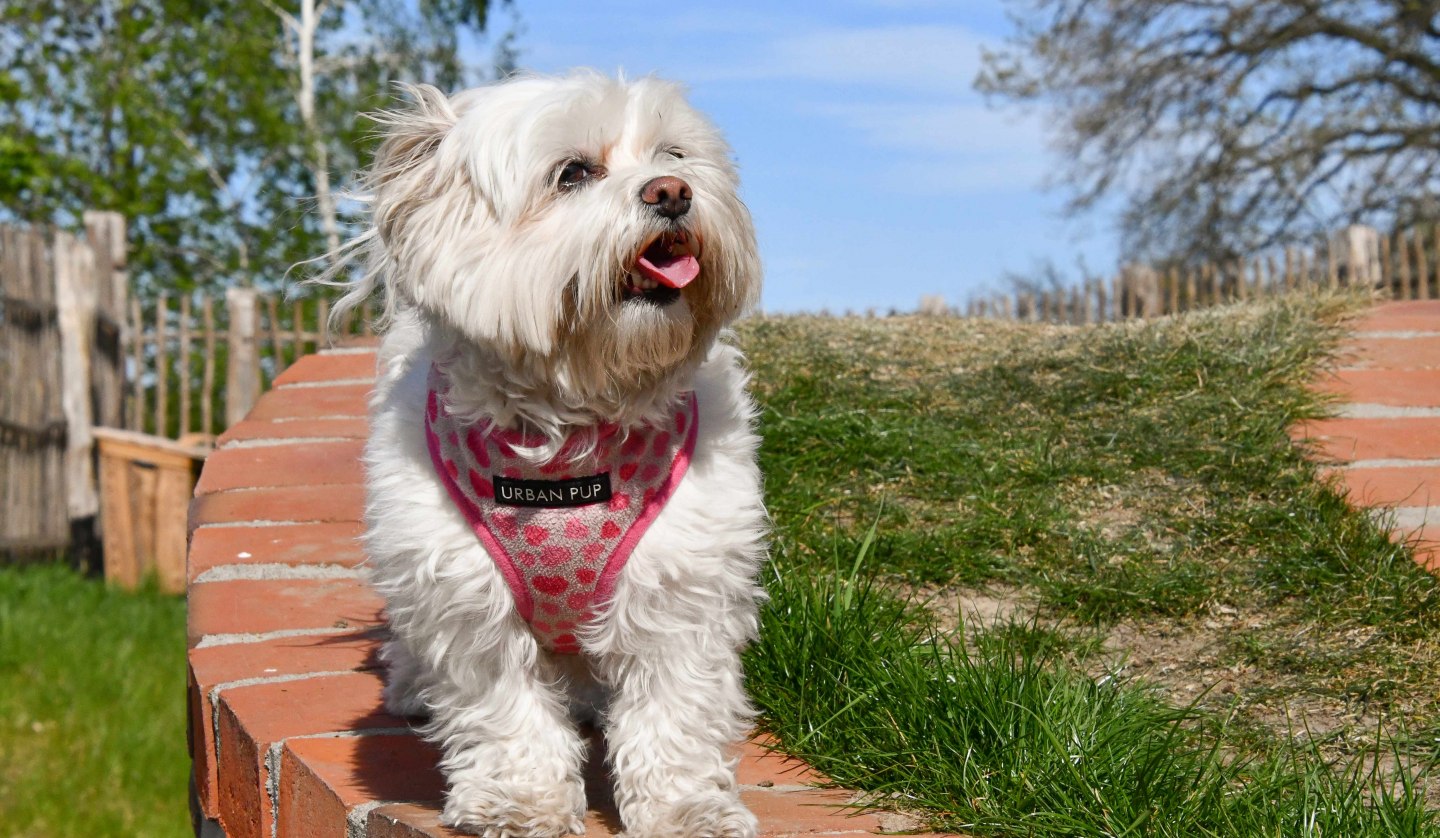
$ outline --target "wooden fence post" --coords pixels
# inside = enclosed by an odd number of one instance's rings
[[[225,291],[228,320],[227,338],[226,427],[232,426],[242,420],[257,401],[260,391],[260,373],[258,359],[258,294],[253,288],[230,288]]]
[[[168,294],[160,293],[156,299],[155,321],[155,412],[154,433],[158,436],[168,436],[169,399],[169,382],[171,371],[168,348],[169,341],[168,328]]]
[[[94,254],[88,243],[82,243],[69,233],[59,232],[53,237],[52,248],[56,307],[60,342],[60,399],[66,425],[65,446],[65,504],[69,520],[93,519],[100,509],[93,464],[94,438],[93,432],[92,365],[98,298],[98,282]]]
[[[216,337],[213,298],[209,293],[202,295],[202,305],[204,352],[202,372],[201,433],[209,435],[216,432],[213,419],[213,407],[216,394],[214,384],[215,375]]]
[[[1394,255],[1398,264],[1398,278],[1393,295],[1395,298],[1403,300],[1411,298],[1411,277],[1412,277],[1409,248],[1407,247],[1405,231],[1401,230],[1395,233]]]
[[[95,425],[121,428],[124,424],[124,390],[126,381],[124,348],[129,286],[127,267],[127,242],[125,217],[119,213],[106,211],[87,211],[82,214],[87,238],[95,262],[96,284],[95,333],[91,369]]]
[[[64,494],[64,455],[65,417],[60,398],[60,342],[52,266],[44,236],[35,231],[0,224],[0,295],[3,299],[3,326],[0,330],[0,514],[0,549],[57,550],[68,545],[70,533],[66,506],[55,500]]]
[[[1371,279],[1379,282],[1384,289],[1384,293],[1388,296],[1394,296],[1394,268],[1391,257],[1390,236],[1382,234],[1379,238],[1380,270],[1380,277]]]
[[[1424,230],[1418,227],[1413,231],[1412,240],[1415,252],[1416,268],[1415,298],[1421,300],[1427,300],[1429,296],[1429,267],[1425,244]]]

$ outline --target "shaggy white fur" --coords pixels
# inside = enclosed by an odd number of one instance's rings
[[[755,636],[766,530],[751,404],[738,350],[721,340],[724,327],[758,298],[760,268],[750,216],[736,195],[737,179],[724,139],[670,84],[649,78],[624,82],[581,71],[565,77],[527,77],[446,97],[431,87],[411,88],[414,106],[381,114],[384,137],[367,180],[373,227],[346,247],[345,259],[367,256],[370,270],[349,289],[342,306],[354,306],[383,282],[387,321],[367,452],[367,545],[371,581],[384,597],[394,638],[381,653],[389,667],[386,705],[400,713],[429,716],[423,731],[441,746],[448,785],[444,822],[486,836],[557,836],[583,831],[585,749],[576,720],[597,719],[605,734],[621,817],[631,838],[755,836],[756,822],[737,797],[734,748],[751,720],[738,652]],[[606,422],[624,429],[666,414],[692,389],[698,401],[699,432],[691,464],[672,498],[635,547],[617,580],[612,599],[579,632],[581,655],[556,655],[542,648],[516,609],[512,591],[436,475],[426,448],[424,413],[432,363],[453,382],[447,409],[455,416],[537,434],[546,442],[523,453],[541,463]],[[698,258],[699,275],[672,288],[636,264],[656,243]],[[675,178],[690,197],[679,202]]]

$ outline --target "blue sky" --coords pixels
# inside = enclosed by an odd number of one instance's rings
[[[762,307],[768,311],[913,310],[922,295],[940,295],[953,304],[1003,288],[1005,271],[1029,271],[1046,258],[1075,276],[1078,257],[1093,272],[1110,272],[1116,261],[1116,239],[1110,216],[1061,219],[1062,194],[1042,186],[1057,160],[1046,144],[1043,115],[991,108],[972,88],[983,46],[999,46],[1010,28],[999,0],[839,0],[789,5],[741,0],[720,4],[519,0],[521,67],[546,73],[583,65],[632,75],[655,74],[685,82],[695,103],[721,126],[733,146],[741,170],[744,198],[754,215],[767,272]],[[501,12],[492,31],[503,31],[509,17]]]

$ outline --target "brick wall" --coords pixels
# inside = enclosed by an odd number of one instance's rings
[[[363,493],[358,458],[366,431],[365,404],[375,362],[372,348],[360,346],[311,355],[287,370],[244,420],[225,433],[203,469],[190,514],[188,653],[189,746],[192,757],[196,830],[207,838],[412,838],[458,834],[437,825],[443,787],[434,749],[417,737],[407,720],[384,712],[375,652],[385,633],[381,600],[365,586],[358,567],[363,557],[358,542]],[[864,835],[914,826],[894,816],[853,813],[851,792],[813,788],[819,778],[802,764],[782,758],[755,741],[745,744],[739,774],[744,798],[761,819],[764,835]],[[601,767],[591,764],[587,836],[616,835],[620,829]]]

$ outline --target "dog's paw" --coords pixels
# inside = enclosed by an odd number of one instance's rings
[[[641,826],[634,826],[625,831],[625,838],[712,838],[755,838],[758,832],[758,820],[734,795],[717,792],[682,799],[668,806],[664,811],[651,813],[658,816]]]
[[[463,775],[452,777],[441,819],[445,825],[486,838],[559,838],[573,834],[583,834],[584,795],[582,786],[578,781],[557,787],[534,787],[521,784],[501,784],[489,776],[468,780]]]

